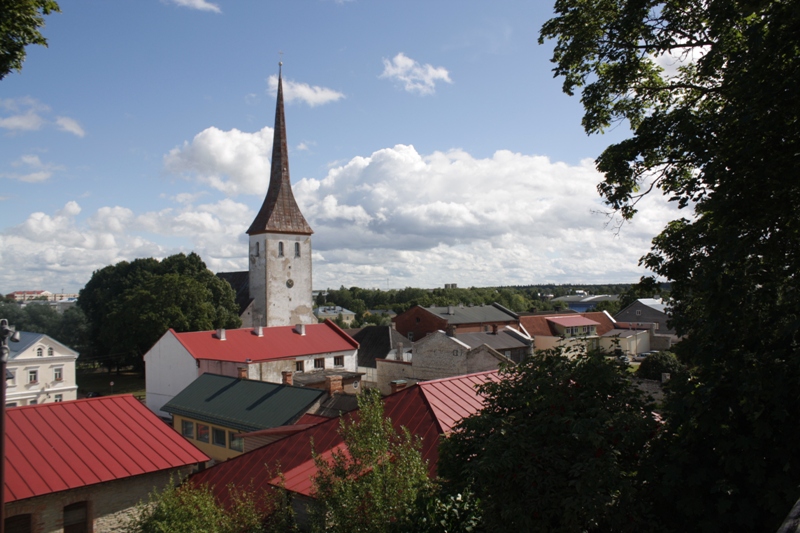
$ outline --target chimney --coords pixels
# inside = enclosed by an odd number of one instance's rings
[[[447,314],[450,315],[454,315],[454,306],[450,305],[448,308]]]
[[[291,386],[292,384],[293,386],[293,372],[291,371],[282,371],[282,384]]]
[[[224,341],[226,340],[225,328],[221,328],[216,331],[216,335],[219,340]]]
[[[247,379],[247,368],[245,367],[240,367],[236,370],[238,370],[238,378],[241,379]]]
[[[342,382],[342,377],[337,375],[331,376],[325,376],[325,386],[326,390],[331,397],[336,393],[343,391]]]
[[[258,337],[263,337],[263,326],[256,326],[253,330],[253,334],[257,336]]]
[[[497,335],[498,333],[498,326],[499,325],[496,324],[492,325],[492,333],[493,335]]]
[[[390,383],[391,389],[391,393],[395,393],[406,388],[407,384],[407,380],[395,380]]]
[[[305,324],[297,324],[295,328],[295,330],[299,335],[304,336],[306,335],[306,331]]]
[[[448,325],[446,331],[447,336],[454,337],[456,332],[456,326],[454,325]]]

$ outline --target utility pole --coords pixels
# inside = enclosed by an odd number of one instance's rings
[[[20,338],[19,334],[13,326],[9,326],[7,319],[0,319],[0,340],[2,353],[0,355],[0,375],[2,375],[2,383],[0,386],[0,533],[4,533],[5,519],[5,505],[4,500],[5,478],[5,415],[6,393],[6,365],[8,361],[10,350],[8,344],[9,339],[14,342],[19,342]]]

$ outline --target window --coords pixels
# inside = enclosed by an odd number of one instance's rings
[[[4,530],[8,533],[30,533],[32,530],[32,514],[21,514],[12,517],[6,518],[4,524]]]
[[[43,355],[43,349],[44,348],[41,347],[37,348],[36,353],[37,357],[42,357]]]
[[[407,336],[410,341],[413,341],[414,337],[414,332],[408,332]]]
[[[8,373],[7,376],[11,376],[6,380],[7,386],[15,386],[16,384],[16,371],[14,370],[7,370]]]
[[[294,247],[295,249],[295,257],[299,257],[301,256],[300,249],[300,243],[295,243]]]
[[[325,359],[323,358],[318,358],[314,360],[314,368],[317,369],[324,369],[325,367]]]
[[[63,395],[61,394],[56,394],[54,397],[54,402],[58,403],[63,402]]]
[[[181,433],[185,438],[194,439],[194,424],[192,421],[182,420],[181,423]]]
[[[213,444],[217,446],[226,447],[226,434],[225,430],[217,428],[212,428],[212,434]]]
[[[637,315],[635,316],[641,316],[641,310],[636,310],[635,314]]]
[[[260,254],[260,244],[261,243],[257,242],[255,244],[255,252],[254,254],[257,258]]]
[[[229,448],[234,451],[243,452],[243,439],[239,437],[235,437],[236,434],[232,432],[229,432],[229,439],[230,443]]]
[[[200,442],[209,443],[209,426],[202,424],[197,423],[197,435],[196,439]]]
[[[284,244],[283,242],[279,242],[278,245],[278,255],[279,257],[283,257],[284,255]]]
[[[64,533],[88,533],[88,502],[82,501],[63,507],[63,529]]]
[[[62,381],[63,379],[63,369],[60,367],[56,367],[58,368],[54,368],[54,380],[57,381]]]
[[[344,366],[344,356],[335,356],[334,359],[334,366],[338,366],[340,367]]]
[[[296,364],[296,372],[304,372],[304,361],[297,361]]]
[[[17,405],[17,403],[15,402],[8,402],[10,403],[6,403],[6,407],[16,407]]]
[[[48,347],[48,356],[53,356],[54,354],[54,349],[52,347]]]
[[[36,405],[38,404],[38,400],[34,399],[28,402],[28,405]]]
[[[28,373],[28,382],[29,384],[33,384],[38,383],[38,370],[33,369],[35,370],[29,370]]]

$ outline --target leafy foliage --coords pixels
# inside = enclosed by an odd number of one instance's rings
[[[767,0],[751,2],[704,1],[557,0],[555,17],[542,26],[542,39],[555,38],[555,75],[563,76],[565,93],[581,90],[586,132],[600,132],[619,120],[629,122],[633,136],[606,149],[596,162],[605,177],[598,190],[625,220],[635,215],[638,199],[655,189],[693,213],[670,223],[654,241],[642,263],[660,277],[671,281],[672,325],[685,339],[675,351],[692,375],[673,381],[664,412],[667,428],[651,448],[649,466],[640,473],[649,483],[659,522],[677,531],[775,530],[800,494],[800,433],[795,422],[800,416],[800,398],[795,392],[800,379],[800,218],[797,214],[800,184],[796,177],[800,147],[800,11],[794,0]],[[665,59],[673,63],[668,71],[659,66]]]
[[[44,15],[48,15],[54,12],[60,12],[59,6],[55,0],[3,0],[0,4],[0,80],[13,70],[20,71],[26,55],[25,47],[30,44],[47,46],[47,41],[38,30],[44,25]]]
[[[118,263],[95,272],[80,294],[78,304],[88,318],[91,338],[90,355],[106,365],[133,365],[140,369],[144,353],[171,327],[180,332],[208,330],[218,328],[235,328],[241,325],[233,291],[229,284],[209,271],[198,255],[193,253],[189,255],[177,254],[160,261],[150,258]]]
[[[625,371],[602,353],[570,354],[554,350],[537,353],[519,365],[501,369],[501,380],[484,384],[480,389],[486,400],[482,411],[461,421],[456,430],[440,446],[439,473],[456,489],[473,488],[481,503],[485,528],[490,531],[625,531],[644,527],[644,506],[636,501],[638,488],[634,476],[639,466],[640,454],[658,426],[641,392],[632,385]]]
[[[390,419],[384,418],[380,392],[367,390],[360,396],[357,418],[342,419],[340,429],[347,449],[334,449],[328,458],[315,453],[314,458],[318,473],[314,479],[314,488],[317,505],[312,508],[315,530],[331,532],[397,532],[414,530],[414,526],[407,519],[412,516],[417,499],[431,490],[427,466],[420,453],[420,442],[405,429],[399,434],[394,430]]]
[[[647,356],[636,371],[636,376],[640,378],[660,381],[662,378],[662,373],[668,373],[673,377],[682,372],[686,372],[686,367],[682,364],[673,353],[665,351],[661,351]]]
[[[46,304],[29,304],[24,307],[12,302],[6,303],[0,303],[0,317],[7,318],[10,324],[15,326],[18,331],[26,331],[45,334],[82,354],[85,353],[88,340],[88,324],[85,316],[79,308],[75,307],[68,308],[62,315]]]

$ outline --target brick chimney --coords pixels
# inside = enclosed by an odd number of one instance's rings
[[[293,385],[293,372],[291,371],[282,371],[282,384],[287,385]]]
[[[238,378],[241,379],[247,379],[247,368],[245,367],[240,367],[236,370],[238,370]]]
[[[454,337],[456,333],[456,329],[457,329],[456,325],[448,325],[446,329],[446,332],[447,336]]]
[[[342,382],[342,376],[325,376],[325,388],[329,395],[333,396],[335,392],[336,393],[343,391]]]
[[[492,325],[492,333],[493,335],[497,335],[498,333],[498,326],[499,325],[496,324]]]
[[[391,389],[391,393],[395,393],[406,388],[407,384],[407,380],[395,380],[390,383]]]

